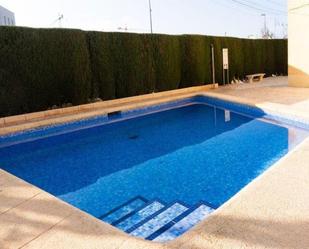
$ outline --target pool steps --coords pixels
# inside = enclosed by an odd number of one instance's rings
[[[138,224],[146,219],[150,216],[156,213],[161,210],[165,207],[165,204],[164,204],[159,201],[153,201],[146,203],[145,206],[144,206],[129,214],[122,219],[120,219],[112,225],[113,225],[120,229],[124,231],[126,231],[130,229],[137,224]]]
[[[189,208],[179,203],[174,203],[158,214],[139,225],[137,228],[130,232],[129,233],[134,236],[146,239],[178,216],[180,215],[187,210]]]
[[[158,242],[167,242],[181,235],[205,218],[215,210],[210,204],[204,202],[200,202],[193,206],[189,207],[185,204],[178,201],[168,204],[165,203],[159,200],[155,200],[149,201],[142,197],[138,196],[128,201],[104,215],[100,217],[100,219],[134,236]]]
[[[146,239],[152,240],[158,242],[166,242],[172,240],[181,235],[192,228],[194,226],[202,220],[204,219],[212,213],[214,209],[203,203],[202,203],[197,206],[191,208],[185,212],[181,215],[175,218],[174,220],[167,224],[159,230],[149,237]]]
[[[147,200],[143,198],[138,196],[130,200],[118,207],[112,210],[106,214],[100,217],[99,218],[104,221],[111,224],[129,214],[130,213],[131,213],[136,209],[142,206],[146,203],[147,203]]]

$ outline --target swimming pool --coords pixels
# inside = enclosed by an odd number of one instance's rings
[[[0,138],[0,167],[100,219],[136,236],[159,241],[166,241],[177,237],[223,204],[305,138],[309,134],[303,125],[290,126],[284,123],[278,123],[283,117],[273,117],[271,122],[263,111],[255,108],[204,97],[195,97],[182,100],[137,110],[115,113],[87,120],[30,131]]]

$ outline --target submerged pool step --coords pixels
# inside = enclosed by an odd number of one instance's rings
[[[168,205],[159,200],[155,200],[149,201],[141,196],[137,196],[100,217],[100,219],[134,236],[158,242],[166,242],[172,240],[186,232],[202,220],[209,216],[215,209],[212,205],[205,202],[200,202],[196,205],[190,207],[178,201]]]
[[[129,233],[134,236],[147,239],[150,236],[172,221],[177,217],[189,209],[188,207],[187,207],[183,204],[177,202],[159,211],[151,216],[147,219],[133,227],[133,228],[128,230]]]
[[[166,242],[172,240],[181,235],[192,228],[194,226],[207,217],[214,211],[214,209],[206,204],[202,203],[188,210],[165,226],[163,227],[159,230],[151,235],[146,238],[157,242]]]
[[[138,196],[117,207],[106,214],[103,215],[98,218],[100,219],[110,224],[111,224],[119,220],[124,217],[133,212],[137,209],[145,205],[148,201],[148,200],[142,197]]]
[[[135,225],[145,220],[152,215],[163,209],[166,206],[160,201],[154,200],[156,201],[151,201],[146,204],[142,207],[129,214],[128,215],[112,224],[113,225],[120,229],[124,231],[126,231],[131,228]]]

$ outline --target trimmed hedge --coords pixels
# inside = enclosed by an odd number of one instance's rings
[[[215,46],[215,54],[216,81],[222,84],[222,48],[229,48],[230,72],[230,79],[237,78],[243,78],[247,74],[259,72],[264,72],[268,75],[275,74],[287,74],[287,40],[254,40],[223,37],[215,37],[195,35],[170,36],[172,35],[93,32],[63,29],[36,29],[16,27],[0,27],[0,116],[5,116],[47,109],[55,105],[60,106],[66,103],[79,104],[88,102],[92,99],[100,98],[105,100],[204,84],[211,82],[211,43]]]
[[[155,91],[163,91],[177,89],[179,88],[181,79],[181,70],[182,66],[181,59],[181,43],[180,39],[176,36],[162,35],[157,35],[152,35],[153,49],[153,64],[155,75]]]
[[[211,75],[210,71],[211,67],[208,63],[210,62],[210,45],[207,46],[205,37],[201,36],[195,36],[185,35],[180,38],[182,42],[182,63],[181,72],[182,72],[181,76],[180,87],[187,87],[196,85],[200,85],[204,84],[207,75]]]
[[[142,34],[141,35],[129,33],[114,33],[113,36],[113,50],[112,50],[114,61],[110,69],[114,71],[116,91],[116,98],[132,96],[153,92],[155,89],[154,71],[152,61],[152,43],[151,38],[146,35]]]
[[[100,96],[103,100],[116,98],[116,91],[115,74],[113,68],[114,63],[113,50],[113,34],[107,34],[96,32],[88,32],[88,39],[90,59],[91,64],[92,78],[91,83],[92,89],[91,93],[93,97],[98,97]]]
[[[90,96],[91,92],[90,79],[91,73],[89,56],[85,32],[74,30],[59,30],[53,29],[49,30],[20,28],[14,28],[2,27],[0,30],[0,115],[3,116],[35,111],[43,110],[54,105],[60,105],[64,103],[80,104],[85,103]]]

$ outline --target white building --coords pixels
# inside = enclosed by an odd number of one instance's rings
[[[0,7],[0,27],[1,25],[8,26],[15,26],[15,17],[14,13],[5,8],[1,6]]]
[[[288,3],[289,10],[288,15],[289,15],[288,26],[289,31],[288,38],[289,40],[288,44],[289,48],[288,58],[289,62],[289,85],[299,87],[309,87],[309,66],[308,62],[309,52],[309,35],[308,31],[309,21],[309,6],[307,0],[289,0]]]

